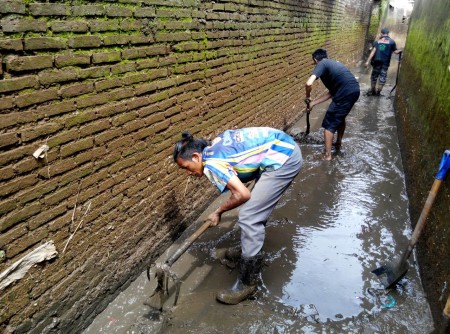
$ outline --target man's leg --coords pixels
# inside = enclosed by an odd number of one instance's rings
[[[382,67],[381,64],[376,63],[373,67],[371,75],[371,88],[367,95],[376,95],[376,86],[379,79]]]
[[[261,250],[264,242],[265,234],[265,224],[270,214],[283,194],[299,171],[302,164],[302,159],[300,150],[297,145],[292,155],[282,167],[274,171],[263,172],[260,178],[256,183],[252,191],[250,200],[244,204],[239,214],[239,225],[241,229],[241,235],[242,255],[239,276],[231,288],[219,291],[216,297],[218,301],[227,304],[237,304],[246,299],[255,293],[257,289],[258,278],[262,267],[263,255]]]
[[[329,106],[322,122],[322,126],[324,129],[324,149],[323,160],[332,160],[331,151],[332,146],[333,142],[334,134],[340,125],[341,121],[338,116],[339,108],[339,103],[337,103],[333,100]]]
[[[359,90],[348,95],[343,99],[337,102],[336,101],[332,101],[328,108],[326,114],[322,123],[322,127],[325,129],[324,133],[325,149],[324,160],[332,160],[331,149],[333,141],[334,134],[337,130],[336,150],[340,149],[342,141],[346,126],[346,118],[353,106],[356,102],[361,94]]]
[[[335,146],[336,151],[339,151],[341,147],[342,143],[342,139],[345,131],[346,125],[346,123],[345,118],[344,120],[340,126],[339,127],[337,131],[337,139],[334,146]]]
[[[330,131],[325,129],[324,134],[325,147],[325,151],[323,159],[328,161],[331,160],[332,160],[331,151],[334,135],[334,133]]]
[[[376,95],[380,95],[381,92],[386,82],[388,69],[389,66],[385,65],[382,65],[381,68],[379,76],[378,84],[376,88]]]
[[[384,84],[380,84],[380,82],[377,86],[375,94],[376,95],[378,96],[381,95],[381,92],[384,86]]]
[[[292,155],[281,168],[274,171],[263,172],[260,178],[256,183],[251,193],[251,198],[242,207],[239,213],[239,224],[241,232],[242,256],[247,257],[256,255],[261,249],[264,242],[265,234],[265,224],[269,216],[284,192],[298,173],[302,163],[302,158],[300,150],[297,145]]]
[[[377,80],[373,81],[371,79],[371,88],[370,93],[371,91],[372,95],[376,92],[376,86]]]

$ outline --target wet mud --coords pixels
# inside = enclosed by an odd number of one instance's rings
[[[407,245],[411,232],[407,197],[392,100],[387,98],[391,86],[387,85],[382,97],[369,97],[362,94],[347,119],[347,128],[342,147],[331,162],[322,161],[323,134],[320,124],[328,103],[317,105],[311,113],[311,132],[303,142],[299,140],[304,160],[303,169],[278,204],[267,224],[264,250],[266,254],[259,290],[253,298],[233,306],[220,304],[215,299],[215,292],[232,284],[238,272],[221,262],[226,248],[240,243],[236,209],[223,215],[223,223],[207,230],[171,268],[182,282],[179,303],[173,308],[173,283],[162,312],[157,310],[158,299],[149,297],[156,286],[156,280],[148,281],[145,272],[124,291],[101,313],[84,333],[322,333],[430,333],[433,329],[433,322],[426,298],[422,288],[414,255],[410,259],[410,269],[395,290],[386,290],[372,270],[399,257]],[[158,261],[162,263],[201,223],[208,213],[228,196],[222,194],[203,214]],[[368,89],[368,71],[355,69],[360,80],[362,93]],[[304,117],[288,131],[294,135],[306,130]],[[389,82],[395,83],[396,62],[392,63]]]

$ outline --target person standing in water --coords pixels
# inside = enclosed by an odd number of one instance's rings
[[[345,119],[360,95],[360,90],[359,83],[349,69],[342,64],[334,60],[328,59],[326,50],[322,49],[317,49],[312,55],[313,60],[315,67],[312,74],[307,81],[305,85],[306,98],[305,101],[311,110],[316,105],[332,98],[332,102],[329,106],[322,123],[322,127],[325,129],[324,134],[325,147],[324,160],[332,160],[331,150],[333,142],[334,134],[337,130],[337,137],[335,145],[336,151],[340,150],[343,136],[345,131],[346,123]],[[311,93],[313,84],[318,77],[323,83],[328,90],[326,94],[314,100],[311,100]]]
[[[238,222],[241,234],[240,272],[233,286],[217,293],[217,300],[226,304],[237,304],[246,299],[257,291],[257,284],[263,261],[263,254],[262,249],[265,237],[265,223],[282,195],[299,172],[302,164],[302,157],[300,149],[292,137],[282,131],[267,127],[252,127],[225,131],[217,136],[212,142],[202,138],[196,139],[188,132],[182,133],[182,139],[175,144],[173,158],[179,167],[186,170],[189,175],[199,177],[206,176],[212,184],[216,186],[221,193],[228,190],[232,193],[228,200],[207,217],[215,227],[220,221],[223,213],[241,205]],[[255,184],[251,192],[243,183],[254,180]]]
[[[365,64],[366,69],[370,64],[372,65],[371,82],[371,87],[366,95],[370,96],[372,95],[379,96],[386,82],[388,69],[390,64],[392,53],[398,54],[403,51],[397,49],[395,41],[390,37],[388,35],[390,31],[386,28],[381,29],[381,36],[378,40],[374,42],[372,50]]]

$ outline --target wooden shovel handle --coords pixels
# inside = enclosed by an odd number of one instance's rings
[[[447,301],[443,311],[443,315],[447,318],[450,319],[450,294],[447,299]]]
[[[441,159],[439,169],[434,182],[430,191],[427,199],[415,228],[411,239],[409,245],[409,249],[413,250],[412,249],[417,242],[420,235],[425,225],[426,219],[440,187],[442,182],[445,178],[447,173],[450,168],[450,150],[446,150],[443,155]]]
[[[186,240],[183,243],[175,252],[170,258],[165,261],[165,264],[169,266],[169,267],[183,254],[200,235],[211,226],[212,222],[211,220],[206,220],[203,225]]]
[[[417,242],[420,235],[425,225],[427,217],[429,213],[442,182],[442,180],[435,179],[426,201],[414,230],[413,234],[410,241],[410,246],[414,247]]]

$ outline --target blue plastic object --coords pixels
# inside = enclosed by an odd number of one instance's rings
[[[396,306],[396,302],[393,296],[389,295],[387,297],[388,302],[383,304],[382,303],[382,307],[387,308],[385,309],[389,309],[395,306]]]
[[[443,155],[441,159],[439,170],[436,176],[436,179],[439,180],[444,180],[447,173],[450,167],[450,150],[446,150]]]

